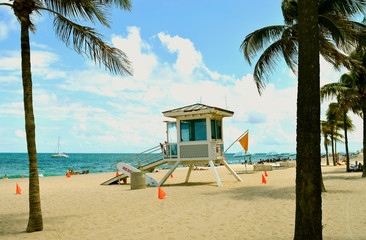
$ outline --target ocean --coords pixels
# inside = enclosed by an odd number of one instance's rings
[[[52,153],[37,153],[38,161],[38,169],[40,177],[55,176],[64,176],[68,169],[81,172],[84,170],[88,170],[92,173],[99,173],[115,171],[116,170],[111,168],[111,164],[121,161],[126,158],[133,156],[136,153],[119,153],[121,154],[113,153],[73,153],[67,154],[70,158],[51,158]],[[27,177],[29,176],[29,162],[27,153],[0,153],[0,178],[3,178],[6,173],[8,178],[21,178],[22,176]],[[228,164],[244,163],[244,157],[234,157],[234,153],[229,153],[225,154]],[[253,163],[260,161],[262,159],[267,159],[266,153],[257,153],[250,156]],[[247,156],[245,158],[249,163],[249,157]],[[159,168],[165,167],[164,165]]]

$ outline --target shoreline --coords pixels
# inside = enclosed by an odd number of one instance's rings
[[[363,163],[363,154],[361,153],[356,157],[350,158],[350,165],[355,164],[356,161]],[[329,157],[329,165],[326,165],[326,157],[321,157],[321,165],[322,167],[327,166],[333,166],[332,159],[332,157]],[[267,162],[263,163],[266,165],[278,166],[280,162],[292,162],[296,163],[296,160],[286,160],[288,161]],[[66,171],[64,175],[59,174],[57,175],[51,175],[45,176],[40,174],[39,178],[57,177],[61,177],[66,176]],[[105,171],[107,172],[90,172],[86,174],[81,174],[83,173],[72,175],[74,176],[79,175],[100,174],[106,173],[110,173],[110,171]],[[246,164],[247,171],[248,170],[253,170],[253,166],[258,164],[258,162],[254,162],[253,164]],[[8,177],[7,179],[3,179],[4,176],[0,176],[0,181],[2,180],[15,179],[22,179],[21,175],[17,175],[20,177]],[[241,166],[245,166],[245,164],[233,163],[229,163],[230,166]],[[178,166],[177,170],[178,169],[183,168],[187,168],[187,166]],[[167,169],[161,168],[156,168],[157,171],[165,170]],[[346,164],[340,160],[339,161],[342,165]],[[28,178],[28,175],[24,174],[24,178]],[[244,170],[246,169],[242,169],[239,167],[239,170]],[[206,168],[209,169],[209,167],[203,167],[201,168]],[[202,167],[201,166],[197,166],[200,168]],[[26,172],[28,173],[28,168]]]

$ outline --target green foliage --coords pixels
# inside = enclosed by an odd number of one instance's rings
[[[285,24],[265,27],[248,34],[242,43],[240,49],[243,53],[246,60],[251,64],[257,53],[262,52],[257,62],[254,67],[254,78],[260,95],[264,88],[271,72],[282,57],[294,73],[296,73],[298,49],[298,26],[297,22],[298,14],[298,8],[297,0],[283,0],[281,6]],[[354,15],[364,11],[365,6],[365,2],[361,0],[319,0],[319,14],[320,54],[337,69],[343,66],[350,69],[359,63],[343,53],[355,47],[366,38],[366,25],[350,20]]]

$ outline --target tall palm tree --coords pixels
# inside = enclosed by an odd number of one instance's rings
[[[352,122],[352,121],[347,114],[347,112],[343,112],[341,115],[341,118],[343,118],[343,125],[342,127],[344,131],[345,146],[346,156],[346,170],[347,172],[350,171],[350,160],[349,156],[348,139],[348,132],[350,132],[354,131],[354,127],[355,127]]]
[[[322,120],[321,123],[321,132],[323,136],[324,142],[323,142],[326,153],[326,161],[328,166],[329,164],[329,157],[328,146],[330,145],[331,141],[329,139],[330,134],[331,130],[329,125],[330,125],[328,121]]]
[[[342,125],[338,126],[344,130],[345,145],[346,155],[346,170],[348,171],[350,170],[349,165],[349,161],[348,138],[348,131],[354,131],[354,126],[351,119],[349,118],[347,114],[349,110],[357,114],[361,113],[359,109],[358,103],[354,102],[355,99],[348,96],[348,92],[345,90],[348,88],[346,83],[343,81],[347,78],[348,74],[346,74],[341,76],[340,82],[327,84],[322,87],[320,92],[322,101],[328,97],[336,96],[338,102],[335,106],[332,111],[336,114],[336,118],[340,119],[341,124]],[[330,110],[331,108],[327,109]]]
[[[69,46],[70,44],[78,54],[89,56],[94,62],[104,65],[107,69],[113,73],[121,75],[130,75],[131,71],[130,64],[126,56],[121,50],[111,47],[103,41],[102,36],[93,28],[77,24],[76,22],[89,22],[93,23],[98,22],[102,25],[109,27],[108,12],[111,6],[116,6],[126,10],[131,10],[131,5],[130,0],[100,0],[96,1],[86,0],[9,0],[9,3],[0,3],[0,6],[4,6],[12,8],[15,15],[21,26],[21,62],[23,86],[26,137],[29,160],[29,216],[28,225],[26,231],[31,232],[43,230],[43,222],[40,199],[36,144],[35,139],[35,126],[33,108],[32,89],[31,60],[29,31],[35,32],[36,27],[31,19],[31,15],[36,14],[49,13],[54,19],[53,25],[56,35]]]
[[[361,67],[356,67],[352,68],[351,72],[342,75],[338,83],[334,83],[328,84],[322,87],[322,94],[325,97],[335,97],[342,96],[342,101],[343,109],[351,109],[355,113],[361,115],[363,122],[363,129],[364,133],[363,142],[363,147],[365,150],[366,144],[366,122],[364,117],[366,113],[366,50],[362,47],[357,47],[350,55],[354,60],[360,62]],[[362,177],[366,177],[366,171],[364,166]],[[366,162],[366,154],[365,153],[363,159],[364,165]]]
[[[339,105],[338,103],[330,103],[328,109],[326,113],[327,121],[329,125],[330,131],[331,144],[332,148],[332,153],[333,165],[336,166],[336,157],[335,159],[336,153],[335,146],[337,142],[340,142],[343,137],[339,132],[338,132],[343,124],[338,118],[337,113],[337,112]]]
[[[364,25],[350,20],[353,15],[363,11],[364,5],[363,0],[310,0],[306,1],[284,0],[282,6],[285,21],[285,25],[270,26],[257,30],[246,36],[241,46],[245,59],[250,63],[257,53],[265,49],[254,67],[254,80],[260,94],[265,86],[266,77],[282,54],[286,63],[294,72],[298,63],[297,136],[297,151],[296,198],[295,239],[322,239],[321,208],[321,179],[320,156],[320,114],[319,53],[336,67],[343,65],[349,68],[355,64],[350,58],[338,50],[350,49],[365,36],[358,30],[366,28]]]
[[[254,72],[253,76],[259,92],[261,94],[268,80],[269,73],[273,71],[276,63],[278,63],[278,59],[282,56],[287,64],[295,74],[296,72],[298,50],[298,0],[283,0],[281,5],[285,22],[285,25],[275,25],[262,28],[255,31],[247,35],[240,47],[246,60],[251,64],[251,60],[255,58],[258,52],[263,51],[254,67]],[[318,20],[320,54],[337,69],[342,66],[350,68],[357,63],[341,52],[355,47],[361,40],[365,38],[365,31],[359,31],[366,28],[363,23],[359,23],[351,20],[354,15],[364,11],[365,1],[361,0],[318,0]]]
[[[366,123],[365,119],[366,109],[366,52],[365,45],[366,47],[365,41],[362,46],[357,47],[350,55],[353,59],[355,59],[361,63],[362,67],[360,68],[354,67],[349,77],[345,76],[347,80],[352,82],[354,94],[348,98],[352,98],[357,99],[356,101],[352,101],[357,109],[361,109],[361,114],[363,121],[363,149],[366,149]],[[363,172],[362,177],[365,178],[366,176],[366,154],[363,154]],[[364,20],[363,22],[365,22],[365,18]]]
[[[298,87],[297,110],[297,157],[296,180],[296,205],[295,228],[294,239],[322,239],[322,221],[321,198],[321,176],[320,153],[320,95],[319,90],[320,88],[319,43],[320,36],[319,31],[318,0],[309,0],[307,1],[299,1],[298,10],[298,45],[299,49],[298,64]]]

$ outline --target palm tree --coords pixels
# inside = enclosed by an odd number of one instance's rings
[[[82,0],[9,0],[9,3],[0,3],[0,6],[6,6],[12,9],[21,26],[21,62],[23,86],[26,137],[29,160],[29,216],[28,225],[26,231],[31,232],[43,230],[43,223],[40,199],[36,144],[35,139],[35,126],[33,110],[30,47],[29,31],[35,32],[35,26],[30,17],[33,14],[41,14],[46,12],[55,18],[53,23],[56,35],[69,46],[72,45],[75,51],[80,54],[88,56],[95,62],[104,65],[107,69],[113,73],[121,75],[130,75],[131,71],[130,64],[126,56],[123,52],[116,48],[111,47],[102,40],[102,36],[95,29],[77,24],[76,21],[81,22],[89,22],[93,23],[98,22],[103,25],[109,27],[109,21],[107,15],[111,6],[116,6],[126,10],[130,10],[131,6],[130,0],[100,0],[96,1]]]
[[[328,84],[322,87],[321,93],[323,96],[323,98],[328,97],[340,97],[343,111],[346,109],[351,109],[355,113],[361,115],[363,122],[364,135],[363,142],[364,149],[366,146],[366,122],[364,118],[366,111],[366,50],[358,46],[350,55],[353,59],[360,62],[362,67],[354,67],[351,72],[342,75],[338,83],[334,83]],[[366,177],[365,166],[362,177]],[[363,161],[365,165],[366,159],[366,155],[364,154]],[[350,170],[348,165],[346,170]],[[349,164],[349,156],[347,160]]]
[[[347,172],[350,171],[350,161],[349,156],[348,139],[348,132],[350,132],[354,131],[354,127],[355,127],[352,122],[352,121],[348,116],[346,112],[343,112],[341,115],[342,118],[343,116],[343,127],[342,127],[344,131],[345,144],[346,158],[346,170]]]
[[[241,46],[245,59],[250,63],[259,51],[265,49],[254,67],[254,80],[260,94],[265,86],[265,78],[282,54],[286,63],[294,72],[298,63],[297,137],[297,153],[296,198],[295,239],[322,239],[321,182],[320,153],[320,116],[319,53],[336,67],[343,65],[349,68],[357,64],[337,49],[347,49],[353,46],[362,39],[364,34],[359,29],[365,29],[365,25],[349,20],[353,15],[363,11],[364,3],[360,0],[311,0],[307,1],[285,0],[282,3],[283,14],[285,18],[285,25],[270,26],[257,30],[246,36]]]
[[[333,83],[327,84],[322,87],[320,92],[322,101],[328,97],[332,96],[336,96],[338,101],[333,110],[334,114],[336,114],[336,119],[342,119],[339,127],[343,129],[345,133],[344,136],[345,140],[346,160],[346,170],[349,171],[349,159],[348,140],[348,136],[347,131],[354,131],[354,126],[351,119],[349,118],[347,114],[349,110],[352,110],[354,113],[359,114],[359,109],[358,104],[354,103],[354,98],[350,98],[346,90],[348,85],[343,81],[347,78],[348,74],[344,74],[341,78],[339,83]]]
[[[310,0],[308,1],[299,1],[298,10],[298,37],[297,35],[299,49],[298,62],[298,84],[297,113],[297,157],[296,180],[296,205],[295,228],[294,239],[322,239],[322,221],[321,198],[321,176],[320,153],[320,96],[319,92],[320,86],[319,45],[320,36],[318,28],[319,19],[318,14],[318,0]]]
[[[343,124],[343,123],[338,120],[337,111],[339,104],[337,103],[330,103],[328,109],[326,113],[327,121],[329,125],[330,131],[331,144],[332,148],[332,153],[333,165],[336,166],[336,160],[335,156],[337,151],[335,149],[336,142],[340,142],[343,137],[342,135],[338,133],[338,132]]]
[[[353,99],[358,99],[355,101],[350,101],[354,103],[354,107],[361,110],[363,122],[363,150],[366,146],[366,123],[365,119],[366,109],[366,55],[365,42],[362,47],[359,46],[349,55],[354,59],[361,63],[362,68],[355,67],[348,76],[345,76],[346,79],[352,83],[353,89],[353,94],[348,98]],[[365,178],[366,176],[366,165],[365,167],[366,159],[366,154],[363,154],[363,172],[362,177]],[[363,22],[365,22],[365,18],[364,20]]]
[[[328,137],[330,136],[330,133],[331,131],[329,122],[327,121],[322,120],[321,123],[321,132],[323,136],[324,142],[323,142],[326,153],[326,157],[327,165],[329,165],[329,157],[328,146],[329,146],[331,142]]]
[[[263,51],[254,67],[254,72],[253,76],[259,92],[261,94],[268,80],[269,72],[273,71],[275,65],[282,55],[286,63],[295,74],[296,72],[298,50],[298,25],[297,21],[298,15],[298,0],[283,0],[281,5],[285,22],[285,25],[277,25],[265,27],[257,30],[247,35],[240,47],[246,60],[251,64],[251,60],[255,58],[258,52]],[[361,0],[318,0],[318,20],[320,54],[337,69],[342,66],[349,68],[358,63],[341,52],[355,47],[365,36],[365,32],[359,31],[366,28],[364,24],[350,20],[354,15],[364,10],[365,2]]]

